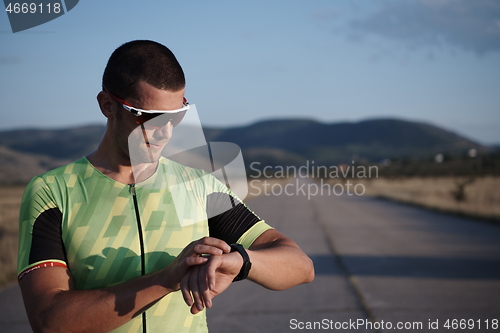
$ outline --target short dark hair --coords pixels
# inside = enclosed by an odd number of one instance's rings
[[[139,81],[144,81],[158,89],[168,90],[173,92],[178,91],[185,87],[185,79],[183,71],[180,65],[172,52],[165,46],[156,42],[148,40],[136,40],[124,44],[117,48],[112,54],[109,59],[103,75],[102,85],[113,94],[122,99],[130,97],[136,97],[137,90],[136,87]]]

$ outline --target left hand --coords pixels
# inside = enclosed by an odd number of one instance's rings
[[[192,266],[185,275],[181,281],[180,287],[185,301],[191,308],[191,313],[196,314],[206,308],[212,307],[212,299],[227,289],[234,279],[239,273],[243,264],[243,259],[238,252],[234,252],[225,254],[212,256],[207,257],[208,261],[202,265]]]

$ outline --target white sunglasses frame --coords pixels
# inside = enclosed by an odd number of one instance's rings
[[[123,108],[136,116],[140,116],[144,113],[149,114],[173,114],[189,110],[189,105],[187,101],[186,101],[183,107],[175,110],[145,110],[130,106],[122,103]]]

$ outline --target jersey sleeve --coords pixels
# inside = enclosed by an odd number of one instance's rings
[[[38,268],[50,266],[60,266],[67,267],[67,261],[62,239],[61,229],[62,215],[61,210],[57,207],[50,190],[44,181],[41,177],[35,177],[28,185],[25,190],[23,196],[20,210],[19,225],[19,234],[18,263],[17,267],[19,280],[28,273]]]
[[[248,249],[257,238],[264,232],[272,228],[235,195],[231,190],[214,178],[215,185],[213,192],[207,196],[207,211],[209,230],[210,236],[224,240],[227,244],[237,243],[241,244]]]

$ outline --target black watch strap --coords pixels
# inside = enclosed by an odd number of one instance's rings
[[[250,258],[249,258],[248,254],[245,249],[242,245],[237,243],[234,243],[230,245],[231,248],[231,252],[239,252],[239,253],[243,258],[243,264],[241,269],[239,273],[234,279],[233,281],[239,281],[244,279],[248,276],[251,266]]]

